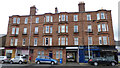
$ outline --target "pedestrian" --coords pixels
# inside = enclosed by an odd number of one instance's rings
[[[31,63],[31,56],[29,56],[29,60]]]

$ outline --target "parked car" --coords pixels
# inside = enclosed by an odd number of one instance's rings
[[[47,56],[38,56],[35,60],[36,65],[37,64],[44,63],[51,63],[53,66],[53,64],[57,64],[58,62],[58,61],[51,58]]]
[[[10,58],[9,58],[6,56],[0,56],[0,61],[2,64],[5,63],[9,63],[10,62]]]
[[[117,63],[118,62],[112,59],[105,58],[101,57],[95,57],[97,58],[89,59],[88,63],[92,65],[97,66],[100,64],[110,65],[115,66]]]
[[[27,65],[28,59],[24,56],[15,56],[15,58],[12,58],[10,61],[11,65],[13,63],[20,63],[18,64],[26,63]]]

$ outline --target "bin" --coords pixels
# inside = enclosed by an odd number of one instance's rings
[[[62,64],[63,59],[61,57],[60,60],[60,64]]]

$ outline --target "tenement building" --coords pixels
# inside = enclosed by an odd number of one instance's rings
[[[58,12],[57,6],[55,9],[55,13],[36,14],[36,7],[34,6],[30,7],[30,15],[14,15],[9,17],[9,21],[8,26],[7,36],[5,48],[5,55],[10,57],[12,58],[18,55],[18,56],[21,55],[31,56],[32,60],[32,62],[34,62],[36,57],[39,56],[48,56],[59,61],[60,57],[61,58],[63,59],[63,63],[70,62],[87,63],[89,58],[100,57],[104,57],[114,59],[118,58],[116,56],[117,50],[115,49],[114,38],[112,22],[111,10],[102,9],[95,11],[85,11],[85,3],[81,2],[78,5],[79,12]]]

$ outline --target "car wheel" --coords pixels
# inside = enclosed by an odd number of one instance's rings
[[[10,64],[13,64],[13,61],[10,61]]]
[[[52,60],[51,64],[54,65],[55,64]]]
[[[94,62],[94,66],[98,66],[98,62]]]
[[[22,64],[22,61],[19,61],[19,64]]]
[[[3,59],[1,63],[4,64],[4,60]]]
[[[36,64],[40,64],[40,61],[37,61]]]
[[[114,66],[116,65],[115,62],[112,62],[111,65]]]

